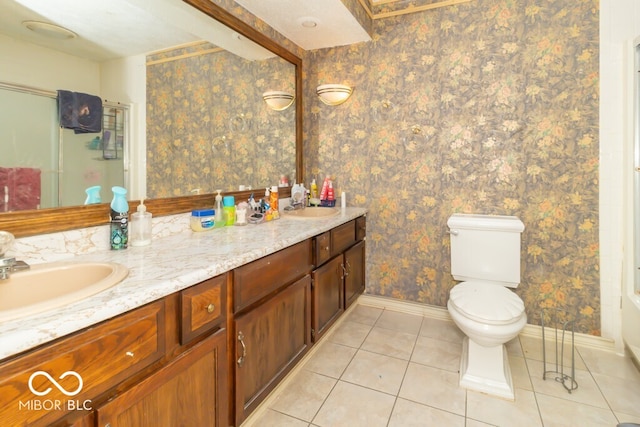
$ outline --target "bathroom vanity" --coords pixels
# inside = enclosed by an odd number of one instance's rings
[[[0,418],[5,425],[60,426],[134,426],[157,425],[157,419],[168,425],[239,426],[363,290],[366,224],[365,209],[348,208],[336,216],[313,220],[283,217],[277,221],[256,226],[234,227],[203,233],[184,233],[154,240],[152,246],[81,256],[90,260],[101,256],[130,267],[129,277],[109,290],[58,311],[0,324],[0,394]]]

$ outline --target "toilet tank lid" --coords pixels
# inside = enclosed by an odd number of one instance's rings
[[[515,216],[490,215],[470,214],[465,214],[455,213],[448,219],[447,224],[450,229],[475,229],[501,231],[508,231],[521,233],[525,227],[521,220]]]

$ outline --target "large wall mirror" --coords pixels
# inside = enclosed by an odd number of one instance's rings
[[[209,203],[216,188],[230,194],[241,185],[256,189],[275,184],[282,174],[292,179],[302,180],[301,59],[210,1],[202,0],[164,0],[152,3],[145,0],[106,1],[111,23],[96,12],[95,5],[80,1],[72,14],[82,23],[78,28],[93,26],[100,30],[104,40],[84,40],[86,55],[63,53],[65,61],[60,61],[59,45],[73,43],[79,40],[53,40],[43,44],[0,31],[0,52],[6,57],[13,52],[11,66],[0,72],[0,81],[26,87],[49,90],[63,89],[96,94],[110,102],[121,102],[128,114],[123,165],[123,184],[129,188],[132,201],[144,197],[155,215],[184,212]],[[107,221],[108,203],[86,207],[80,201],[83,195],[79,195],[69,203],[53,208],[0,213],[0,228],[22,236],[102,224]],[[127,24],[142,28],[146,21],[160,33],[139,34],[132,30],[131,34],[114,33],[113,18],[132,19],[133,10],[147,17]],[[297,99],[292,106],[280,112],[269,108],[262,98],[262,93],[273,90],[291,93]],[[78,187],[58,191],[78,194],[99,175],[88,172],[86,163],[73,160],[64,164],[64,168],[81,170],[80,178],[71,180]],[[50,3],[37,0],[4,0],[12,11],[23,13],[36,3]],[[121,51],[108,43],[130,44],[130,54],[108,58],[110,51]],[[144,37],[157,42],[151,50],[135,52]],[[13,141],[0,140],[0,149],[16,150],[15,137]],[[92,139],[90,133],[83,143],[76,143],[78,150],[85,150]],[[102,189],[102,202],[110,201],[110,188]],[[35,19],[25,15],[16,25],[27,19],[46,21],[45,16]],[[3,22],[2,29],[11,28]],[[37,33],[28,37],[43,37]]]

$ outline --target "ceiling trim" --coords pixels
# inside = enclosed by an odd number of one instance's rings
[[[447,0],[437,1],[432,3],[419,6],[413,6],[413,4],[409,4],[406,8],[387,12],[374,12],[372,11],[368,0],[358,0],[370,19],[374,20],[386,18],[424,11],[449,6],[451,6],[472,1],[473,0]],[[387,4],[395,2],[396,0],[381,1],[380,4]]]

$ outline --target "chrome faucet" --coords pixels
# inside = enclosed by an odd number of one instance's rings
[[[6,257],[5,254],[7,250],[11,247],[15,239],[12,234],[4,231],[0,231],[0,280],[7,280],[12,272],[22,270],[26,270],[30,268],[28,264],[22,261],[18,261],[13,257]]]

